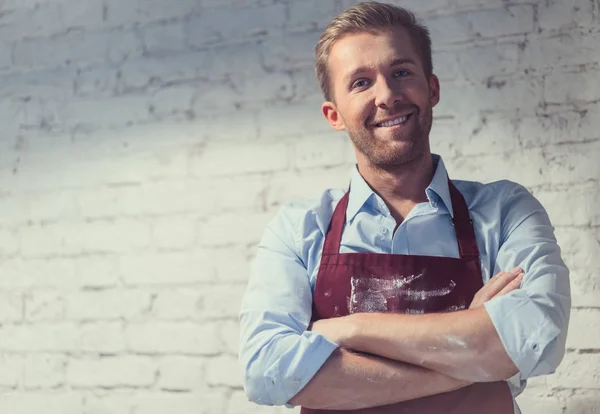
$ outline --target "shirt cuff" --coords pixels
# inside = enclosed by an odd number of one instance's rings
[[[483,304],[488,313],[508,355],[519,370],[522,379],[526,379],[532,376],[545,374],[549,372],[540,372],[536,368],[545,349],[559,334],[560,330],[523,290],[517,290],[505,295],[494,298]],[[532,375],[535,369],[536,373]]]
[[[265,386],[271,402],[275,405],[284,405],[289,408],[295,407],[287,402],[305,387],[338,346],[322,335],[311,331],[305,331],[302,335],[303,338],[297,343],[298,350],[292,354],[288,353],[289,357],[283,358],[266,370],[265,375]]]

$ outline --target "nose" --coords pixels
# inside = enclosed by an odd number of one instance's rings
[[[385,109],[393,109],[402,98],[401,88],[398,82],[393,80],[386,77],[381,77],[376,84],[375,89],[375,102],[376,106]]]

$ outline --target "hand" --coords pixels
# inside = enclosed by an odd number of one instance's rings
[[[349,343],[355,332],[356,327],[352,320],[352,315],[346,316],[319,320],[310,324],[308,330],[319,333],[326,337],[329,340],[341,347],[348,347]]]
[[[473,300],[468,309],[473,309],[482,306],[486,302],[495,297],[504,295],[520,287],[522,281],[524,276],[523,270],[519,267],[518,267],[508,272],[501,271],[487,282],[475,295]]]

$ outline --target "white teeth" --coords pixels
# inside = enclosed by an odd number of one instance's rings
[[[378,126],[383,127],[389,127],[402,124],[405,123],[408,117],[409,116],[405,116],[392,121],[390,121],[378,124]]]

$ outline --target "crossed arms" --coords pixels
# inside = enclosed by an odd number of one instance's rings
[[[505,380],[517,373],[518,369],[507,354],[490,319],[482,305],[493,297],[502,296],[520,287],[523,275],[518,267],[512,272],[501,272],[489,281],[477,294],[468,310],[457,313],[418,315],[376,314],[355,314],[344,317],[319,321],[312,326],[312,330],[321,333],[342,347],[332,355],[303,390],[302,389],[289,403],[317,409],[350,410],[390,404],[454,390],[478,382]],[[368,353],[372,355],[356,354],[345,349]]]
[[[505,281],[507,289],[487,283],[488,292],[475,298],[470,309],[449,314],[411,315],[357,314],[310,324],[312,301],[311,277],[319,259],[311,242],[322,236],[322,229],[315,224],[315,213],[307,214],[306,206],[292,206],[282,209],[268,227],[259,246],[240,314],[240,358],[244,368],[244,386],[250,400],[263,405],[298,404],[313,408],[350,409],[393,403],[449,391],[476,382],[502,380],[514,374],[521,380],[554,372],[564,355],[570,305],[569,273],[561,258],[551,224],[543,207],[522,186],[512,185],[498,197],[503,201],[502,228],[492,228],[498,239],[487,246],[495,273],[519,264],[526,275],[520,287],[508,287],[511,276],[499,276],[495,282]]]

